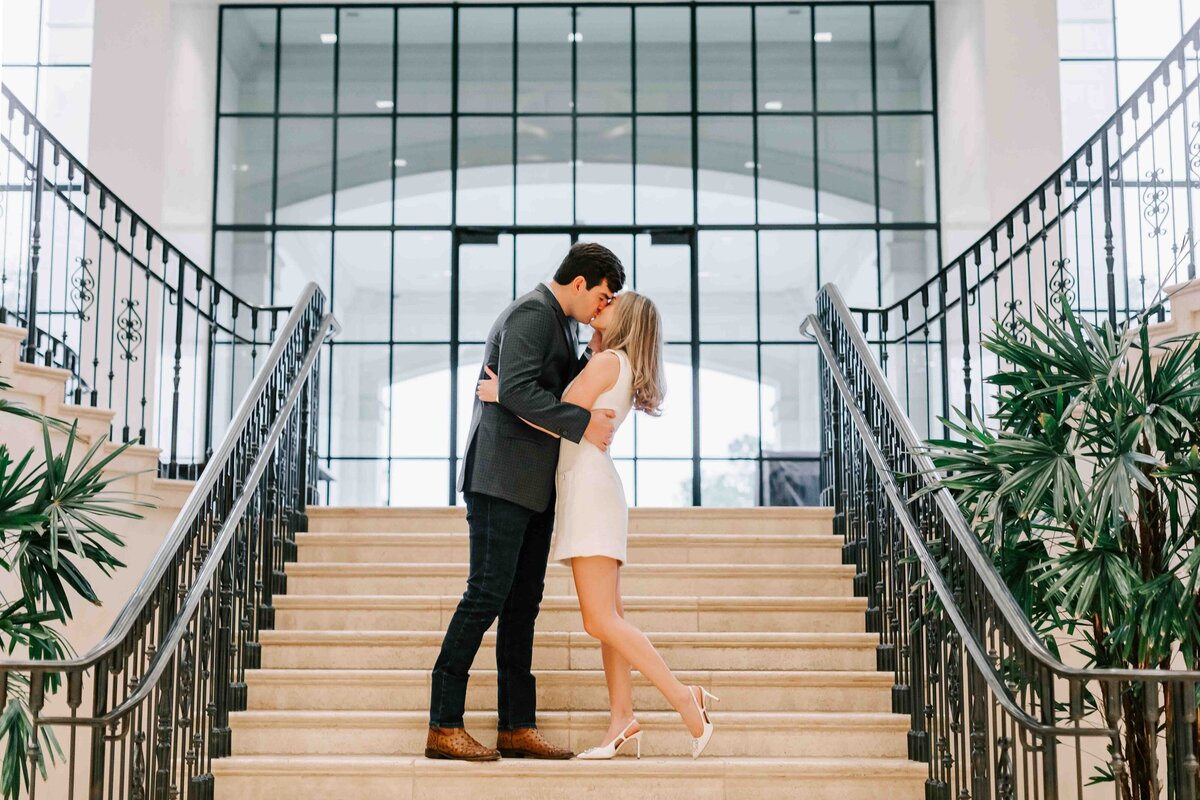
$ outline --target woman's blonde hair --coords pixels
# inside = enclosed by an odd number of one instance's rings
[[[603,336],[605,349],[622,350],[628,357],[632,371],[633,407],[652,416],[660,416],[665,390],[663,371],[663,344],[661,316],[653,301],[646,296],[632,291],[621,293],[608,327]]]

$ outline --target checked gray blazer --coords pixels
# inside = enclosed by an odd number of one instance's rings
[[[590,410],[559,401],[568,383],[582,370],[587,358],[577,356],[575,325],[568,319],[548,286],[540,284],[532,291],[517,299],[498,316],[487,337],[483,362],[499,376],[499,403],[484,403],[475,398],[463,465],[458,476],[458,491],[472,491],[504,499],[536,512],[545,511],[553,495],[559,450],[559,440],[524,423],[519,416],[576,443],[581,440],[591,418]],[[479,378],[487,377],[481,365]]]

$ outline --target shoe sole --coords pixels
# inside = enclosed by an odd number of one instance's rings
[[[478,762],[499,760],[500,755],[468,756],[461,756],[450,754],[430,748],[426,748],[424,752],[425,757],[432,759],[455,760]]]
[[[505,758],[526,758],[548,760],[568,760],[575,757],[573,753],[562,755],[550,755],[540,754],[529,751],[508,749],[499,749],[500,755]]]

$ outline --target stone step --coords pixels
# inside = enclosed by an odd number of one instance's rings
[[[755,631],[862,632],[867,600],[853,597],[810,597],[696,596],[688,597],[626,596],[621,599],[628,619],[643,630],[700,631]],[[276,630],[445,630],[461,598],[461,594],[422,596],[359,595],[280,595],[274,598]],[[574,595],[543,596],[536,631],[583,631],[578,600]]]
[[[795,757],[905,757],[908,717],[887,713],[841,712],[725,712],[709,709],[716,729],[705,755],[720,756]],[[430,720],[427,710],[413,711],[243,711],[229,714],[235,755],[422,755]],[[608,711],[539,711],[537,726],[550,741],[578,752],[599,742],[609,723]],[[691,738],[677,712],[646,711],[637,713],[644,732],[642,756],[690,756]],[[481,743],[495,745],[497,717],[494,711],[469,711],[464,718],[465,726]]]
[[[832,509],[827,507],[684,508],[635,507],[630,509],[630,532],[689,533],[828,534],[832,529]],[[464,507],[403,508],[399,507],[343,507],[321,506],[308,509],[309,531],[317,532],[465,532],[467,528]]]
[[[860,633],[704,633],[674,632],[646,632],[672,670],[875,670],[877,636]],[[261,631],[262,667],[284,669],[431,669],[440,650],[444,631],[277,631]],[[532,663],[535,670],[561,669],[593,670],[602,668],[599,641],[585,634],[574,632],[537,632]],[[472,668],[486,669],[495,667],[495,633],[487,632]]]
[[[722,699],[720,706],[745,711],[888,711],[892,678],[889,673],[866,671],[726,671],[686,670],[675,673],[682,683],[704,685]],[[430,669],[388,670],[259,669],[247,671],[249,710],[425,710],[430,706]],[[604,710],[610,707],[603,670],[545,670],[537,672],[538,708],[545,711]],[[496,670],[473,670],[468,686],[467,707],[472,710],[488,710],[496,708]],[[640,710],[670,711],[670,705],[650,682],[634,670],[633,676],[634,706]]]
[[[832,535],[808,534],[726,534],[632,533],[628,542],[629,563],[776,564],[841,564],[842,540]],[[302,563],[340,562],[389,563],[466,562],[469,554],[467,533],[343,533],[301,533],[297,535],[298,561]]]
[[[412,756],[233,756],[212,761],[219,797],[231,800],[296,800],[301,797],[328,800],[443,800],[447,798],[519,798],[523,800],[560,800],[564,798],[620,798],[624,800],[727,800],[738,797],[759,800],[873,800],[917,800],[923,796],[926,765],[897,758],[812,758],[711,757],[707,751],[698,761],[687,757],[624,757],[629,744],[620,757],[607,761],[504,759],[493,762],[467,764]]]
[[[763,565],[645,564],[633,563],[621,569],[621,590],[627,594],[687,595],[851,596],[853,565],[803,565],[785,566]],[[387,563],[365,564],[352,563],[290,564],[286,566],[289,594],[388,594],[401,595],[454,593],[464,591],[468,570],[466,562],[420,564]],[[569,567],[555,563],[548,566],[544,593],[565,595],[574,593],[574,583]]]

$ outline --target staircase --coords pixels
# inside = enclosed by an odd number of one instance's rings
[[[469,551],[462,509],[315,508],[309,508],[310,532],[297,534],[298,561],[287,565],[288,594],[275,597],[276,629],[262,632],[262,669],[247,670],[248,710],[231,714],[233,755],[213,762],[217,798],[232,800],[447,797],[797,798],[855,800],[921,796],[927,767],[906,759],[907,717],[890,713],[892,675],[875,671],[877,635],[864,633],[865,600],[853,596],[853,566],[841,565],[842,541],[833,535],[830,509],[633,509],[622,585],[627,618],[645,630],[683,682],[704,684],[722,698],[712,717],[718,729],[703,758],[692,760],[688,731],[655,689],[634,672],[634,704],[645,733],[641,761],[623,756],[609,762],[508,760],[479,764],[424,759],[430,674],[447,623],[465,586]],[[598,743],[607,727],[607,699],[598,643],[583,632],[569,569],[551,563],[536,634],[534,665],[539,691],[539,727],[552,741],[578,751]],[[494,744],[496,683],[494,633],[488,633],[474,665],[467,701],[466,728],[487,745]]]

